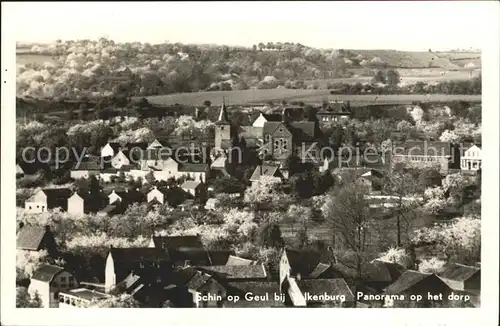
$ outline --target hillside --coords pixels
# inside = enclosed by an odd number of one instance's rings
[[[435,54],[428,52],[410,52],[391,50],[347,50],[317,49],[293,43],[260,44],[250,48],[209,45],[161,44],[117,43],[102,38],[98,41],[70,41],[20,48],[18,53],[17,96],[80,98],[85,97],[92,98],[112,95],[147,96],[202,91],[261,89],[274,89],[281,85],[287,88],[314,88],[310,81],[324,80],[368,83],[377,70],[400,69],[403,83],[415,83],[425,77],[425,81],[469,79],[473,75],[466,73],[447,75],[448,70],[460,70],[468,58],[461,53],[455,57],[452,53]],[[480,61],[480,54],[476,54],[474,61]],[[301,86],[291,86],[298,82]]]

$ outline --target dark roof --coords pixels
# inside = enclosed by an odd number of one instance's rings
[[[72,169],[77,171],[80,170],[85,170],[89,171],[100,170],[101,168],[100,163],[92,160],[92,161],[78,162],[77,161]]]
[[[281,114],[275,113],[271,113],[273,114],[262,114],[262,115],[268,122],[273,121],[275,122],[282,121],[282,117]]]
[[[293,128],[289,128],[292,133],[295,137],[299,137],[299,136],[303,138],[314,139],[315,136],[316,126],[315,122],[311,121],[298,121],[296,122],[291,122],[290,125]]]
[[[17,235],[17,239],[16,244],[17,249],[32,250],[38,250],[47,231],[45,227],[33,226],[23,226],[19,231]]]
[[[343,278],[337,278],[335,279],[306,279],[297,281],[297,284],[300,289],[302,293],[309,293],[312,295],[320,295],[326,293],[333,296],[338,295],[344,295],[346,302],[354,302],[354,296],[352,292],[347,284]]]
[[[281,125],[288,129],[283,122],[279,121],[269,121],[265,123],[264,124],[262,134],[264,135],[271,134]]]
[[[440,156],[447,156],[451,155],[452,144],[448,142],[441,142],[433,141],[435,142],[419,141],[408,141],[403,144],[394,146],[393,151],[394,155],[417,155]]]
[[[443,272],[439,273],[439,277],[444,278],[450,280],[462,282],[467,280],[473,276],[477,273],[480,273],[480,268],[472,266],[463,265],[461,264],[454,263],[449,265],[445,268]]]
[[[160,237],[153,236],[152,239],[154,244],[156,248],[171,250],[182,248],[197,248],[202,249],[204,248],[200,236],[158,236]]]
[[[64,268],[57,266],[45,264],[43,264],[37,269],[33,272],[32,279],[34,279],[45,282],[51,282],[55,276],[64,270]]]
[[[206,172],[208,167],[208,165],[207,164],[199,163],[185,163],[181,165],[180,165],[178,169],[181,172]]]
[[[412,270],[408,270],[400,276],[397,280],[386,288],[385,287],[385,292],[390,295],[401,294],[420,282],[430,277],[437,277],[433,274],[423,273],[416,271]]]
[[[140,191],[132,190],[127,190],[129,191],[124,190],[120,190],[114,189],[116,190],[113,190],[123,201],[124,202],[128,204],[143,201],[145,197],[145,194]]]
[[[378,260],[375,260],[368,264],[365,273],[367,281],[378,282],[389,282],[391,283],[395,281],[404,273],[406,269],[402,266],[398,264],[386,262]]]
[[[284,303],[278,300],[274,300],[275,294],[279,295],[280,293],[279,285],[275,282],[269,281],[240,281],[236,282],[227,282],[227,292],[233,295],[238,295],[241,299],[248,293],[250,292],[257,296],[264,296],[267,294],[270,299],[269,301],[261,300],[254,300],[250,301],[244,300],[240,300],[239,302],[229,301],[225,303],[226,306],[231,307],[283,307]]]
[[[46,197],[47,195],[47,200],[67,199],[68,198],[73,194],[72,190],[68,188],[45,188],[41,190],[45,193]]]
[[[168,260],[168,254],[163,250],[155,248],[146,248],[111,248],[109,252],[112,255],[114,262],[125,262],[148,261],[164,261]]]
[[[202,248],[190,248],[180,247],[180,248],[168,250],[169,256],[173,264],[182,266],[186,264],[191,265],[211,265],[210,258],[206,249]]]
[[[240,279],[264,279],[268,276],[262,263],[257,265],[229,265],[209,266],[199,267],[200,269],[209,273],[216,273],[216,275],[220,276],[227,280]]]
[[[37,162],[30,163],[23,161],[16,162],[22,170],[23,170],[24,174],[29,175],[35,174],[40,170],[47,171],[51,170],[49,165],[45,163]]]
[[[299,251],[288,249],[286,249],[286,253],[291,270],[293,275],[299,273],[303,276],[310,275],[316,268],[321,261],[321,255],[314,251]]]
[[[226,104],[225,106],[224,99],[221,107],[216,124],[230,124]]]

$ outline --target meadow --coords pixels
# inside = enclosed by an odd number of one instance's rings
[[[57,62],[55,58],[51,55],[39,54],[34,54],[27,51],[23,51],[18,49],[16,53],[16,64],[23,65],[36,63],[37,64],[43,65],[45,63],[49,63],[54,64]]]

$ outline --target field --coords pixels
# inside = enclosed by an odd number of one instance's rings
[[[320,103],[324,100],[329,100],[350,101],[352,106],[361,106],[375,104],[409,104],[416,101],[446,102],[464,100],[462,101],[481,102],[481,95],[448,95],[442,94],[422,95],[418,94],[406,95],[330,95],[329,90],[306,90],[302,89],[298,90],[288,89],[272,89],[270,90],[255,90],[200,92],[172,94],[160,96],[153,96],[147,98],[150,103],[159,106],[167,106],[177,104],[199,106],[203,105],[204,101],[209,101],[214,105],[221,105],[223,97],[227,105],[264,104],[270,100],[277,103],[286,100],[287,102],[296,101],[302,101],[306,103]]]
[[[396,69],[401,77],[401,84],[414,84],[418,82],[430,83],[435,82],[440,82],[448,80],[466,80],[479,75],[480,70],[473,71],[472,74],[468,71],[462,69],[454,71],[438,68],[423,68],[421,69]],[[317,85],[321,88],[326,88],[329,83],[341,83],[354,84],[359,82],[362,83],[370,83],[372,78],[369,76],[362,76],[362,69],[350,69],[355,74],[353,77],[347,78],[319,79],[305,81],[306,85],[313,84]]]
[[[19,50],[18,49],[16,56],[16,63],[18,64],[25,65],[29,63],[35,63],[43,65],[45,63],[51,63],[55,64],[57,61],[50,55],[46,55],[29,53],[19,52]]]

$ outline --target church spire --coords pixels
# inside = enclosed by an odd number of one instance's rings
[[[221,108],[218,119],[217,123],[229,123],[229,120],[227,110],[225,103],[224,98],[222,98],[222,103]]]

